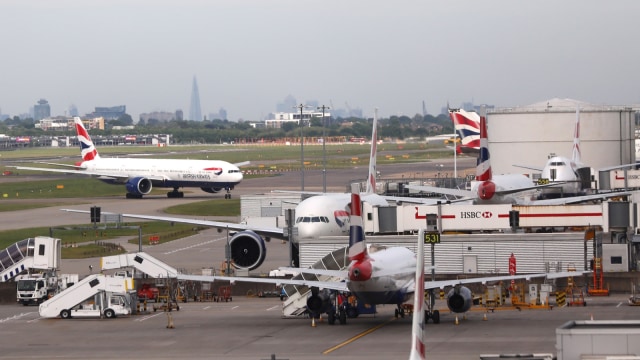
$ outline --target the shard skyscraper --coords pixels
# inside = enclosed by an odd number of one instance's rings
[[[202,115],[198,88],[196,78],[194,75],[193,81],[189,116],[189,120],[199,121],[203,121]]]

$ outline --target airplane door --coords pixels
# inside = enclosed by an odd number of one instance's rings
[[[464,255],[463,258],[463,264],[464,272],[467,273],[473,273],[473,274],[477,273],[477,256],[475,255]]]

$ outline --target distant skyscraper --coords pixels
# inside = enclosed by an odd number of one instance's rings
[[[50,116],[50,106],[47,100],[43,99],[38,100],[38,104],[34,106],[34,120],[37,121],[41,120]]]
[[[80,115],[79,114],[77,107],[73,104],[69,106],[69,116],[75,117]]]
[[[197,84],[196,78],[194,75],[193,81],[191,97],[190,111],[189,116],[189,120],[201,121],[203,120],[202,116],[199,96],[199,92]]]

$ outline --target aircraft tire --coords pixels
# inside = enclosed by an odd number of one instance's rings
[[[440,323],[440,315],[439,310],[434,310],[433,314],[432,315],[432,319],[435,325]]]
[[[347,318],[346,311],[342,310],[339,313],[339,319],[340,325],[345,325],[347,321]]]
[[[331,310],[328,314],[328,324],[330,325],[334,325],[336,320],[335,313],[332,311]]]

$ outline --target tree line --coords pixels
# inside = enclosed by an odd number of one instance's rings
[[[179,143],[206,143],[276,141],[286,138],[295,139],[300,137],[301,130],[299,125],[294,122],[286,123],[280,128],[267,128],[253,127],[249,122],[234,122],[219,119],[199,121],[183,120],[174,120],[167,122],[152,122],[136,124],[134,130],[115,130],[114,126],[134,125],[130,115],[126,114],[118,119],[106,121],[105,130],[91,130],[91,135],[121,135],[134,134],[143,135],[164,133],[171,134],[174,142]],[[436,116],[429,115],[423,116],[418,114],[412,117],[404,116],[395,116],[379,119],[378,124],[378,138],[389,138],[403,140],[409,138],[420,138],[453,132],[452,122],[448,116],[443,114]],[[347,139],[354,137],[370,138],[373,118],[351,118],[328,118],[324,127],[321,118],[313,118],[302,128],[303,137],[343,137]],[[35,127],[36,122],[32,118],[22,119],[16,116],[0,122],[0,133],[9,136],[40,136],[55,135],[76,136],[75,131],[45,131]]]

